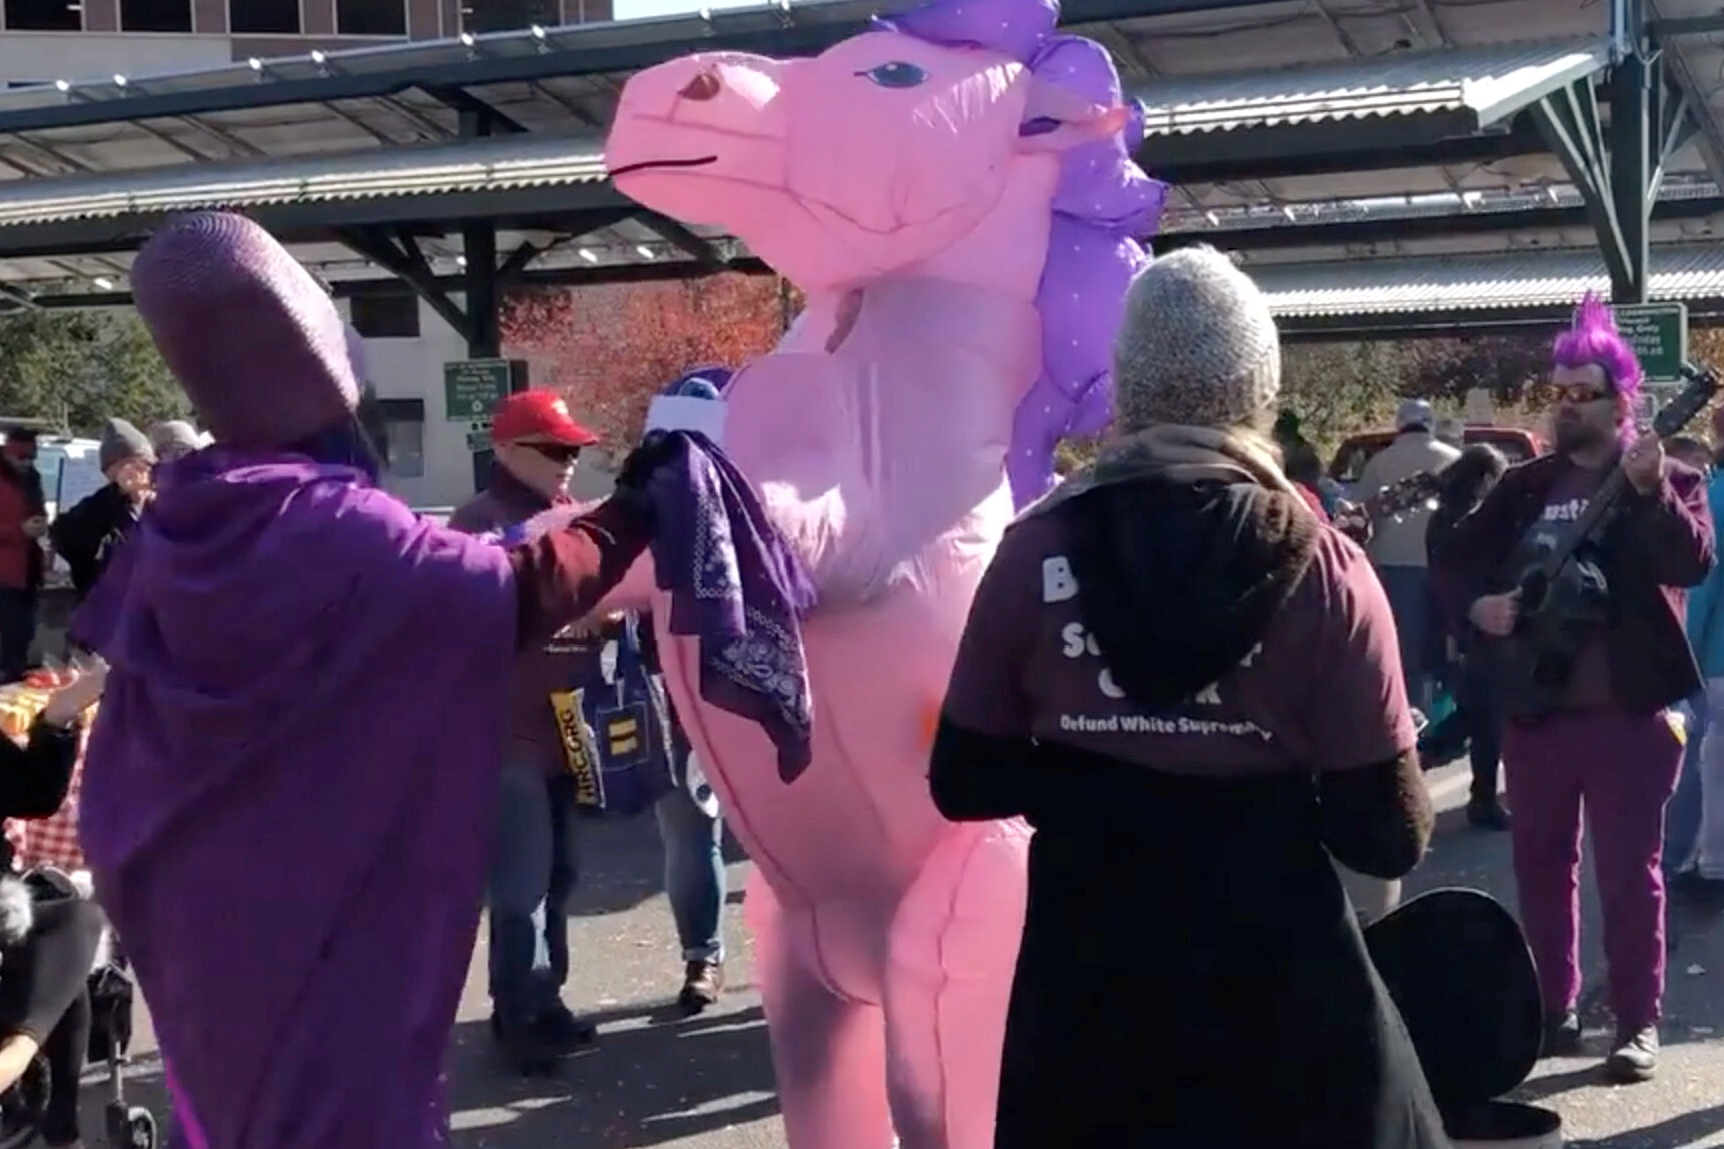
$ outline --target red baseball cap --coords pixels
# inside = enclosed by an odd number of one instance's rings
[[[549,389],[530,389],[508,395],[497,404],[492,417],[492,437],[495,442],[506,443],[529,439],[538,439],[571,447],[587,447],[600,442],[598,437],[573,419],[564,398]]]

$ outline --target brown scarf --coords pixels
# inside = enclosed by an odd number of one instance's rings
[[[1261,437],[1249,431],[1178,424],[1155,424],[1107,443],[1091,465],[1077,472],[1020,514],[1019,520],[1047,513],[1085,492],[1157,476],[1178,483],[1213,481],[1251,483],[1288,494],[1297,493],[1282,471],[1273,447]]]

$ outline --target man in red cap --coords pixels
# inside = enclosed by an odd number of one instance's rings
[[[568,973],[567,915],[575,880],[575,779],[567,768],[550,696],[598,673],[601,639],[563,633],[540,651],[524,653],[517,659],[501,798],[499,831],[489,884],[489,971],[493,1033],[507,1059],[522,1072],[535,1072],[593,1039],[594,1027],[571,1012],[560,996]],[[453,514],[449,526],[472,533],[506,532],[554,506],[570,502],[566,489],[581,450],[599,439],[573,419],[563,398],[551,390],[531,389],[507,396],[493,412],[492,433],[496,464],[489,487]]]

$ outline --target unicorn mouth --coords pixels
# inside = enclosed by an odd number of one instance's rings
[[[613,180],[620,176],[646,170],[692,168],[717,163],[717,158],[714,154],[699,158],[644,161],[624,165],[610,170],[608,174]]]

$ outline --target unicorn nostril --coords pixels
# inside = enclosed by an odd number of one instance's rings
[[[679,94],[682,99],[694,101],[708,101],[720,95],[721,86],[718,77],[710,68],[702,71],[692,78],[681,90]]]

